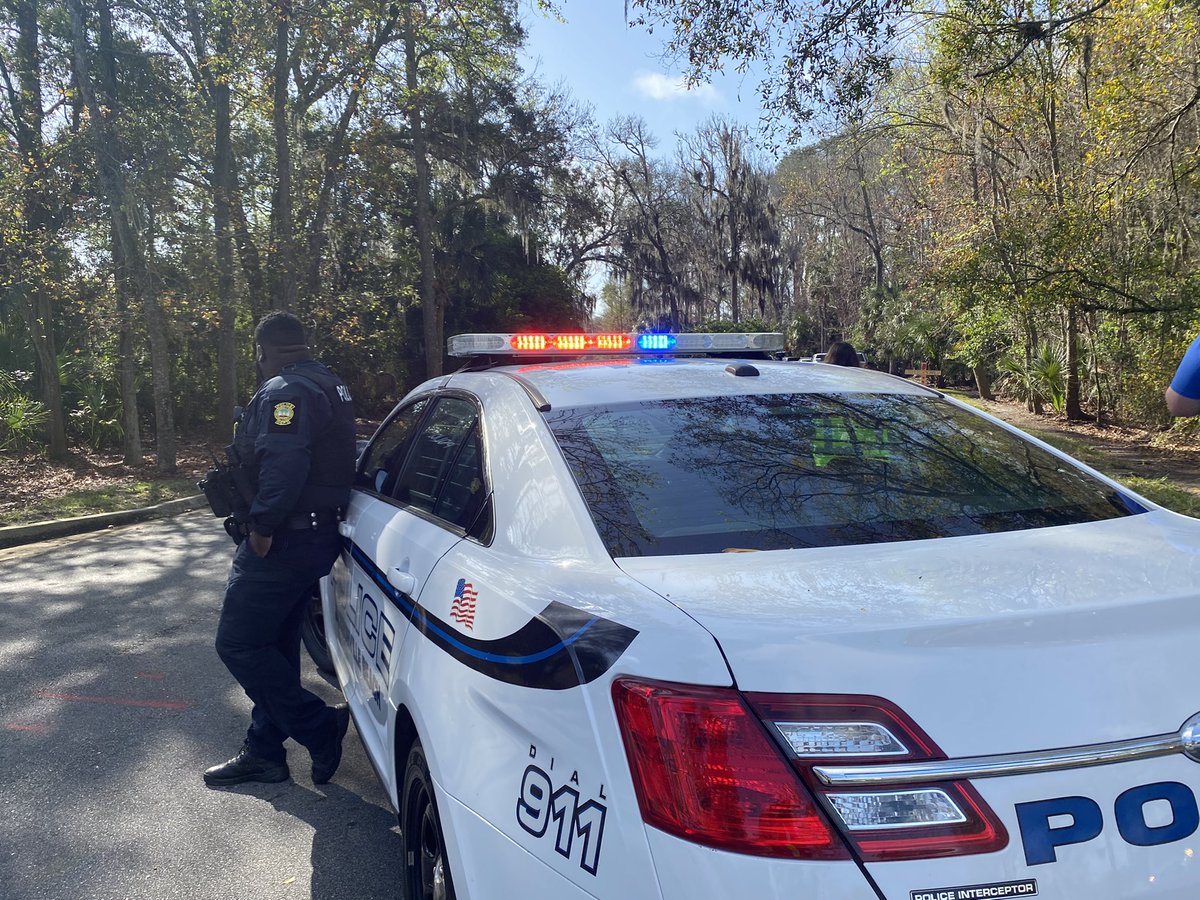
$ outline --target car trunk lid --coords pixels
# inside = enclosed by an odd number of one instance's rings
[[[902,709],[951,759],[1091,745],[1174,732],[1200,708],[1194,649],[1200,639],[1200,525],[1160,510],[1116,521],[938,540],[780,552],[618,560],[625,571],[676,604],[710,631],[722,648],[739,689],[747,693],[872,696],[884,698]],[[1029,896],[1029,879],[1038,882],[1042,896],[1195,897],[1200,881],[1187,838],[1200,771],[1186,756],[1176,754],[1098,767],[977,779],[972,783],[1012,836],[1005,850],[981,855],[865,864],[885,896],[972,896],[957,889],[991,884],[1008,885],[976,896]]]

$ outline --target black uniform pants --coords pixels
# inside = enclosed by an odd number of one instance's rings
[[[241,541],[232,563],[216,638],[217,653],[254,704],[246,741],[252,754],[274,762],[285,761],[284,742],[289,736],[315,753],[324,754],[335,739],[335,714],[324,701],[301,686],[300,648],[302,624],[312,585],[329,572],[339,552],[340,540],[334,523],[316,530],[284,530],[276,533],[267,557],[260,557],[251,550],[249,540]]]

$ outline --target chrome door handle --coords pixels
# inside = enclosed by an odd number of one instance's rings
[[[389,583],[401,593],[408,596],[414,596],[417,585],[417,579],[412,573],[397,567],[393,567],[388,573],[387,578]]]

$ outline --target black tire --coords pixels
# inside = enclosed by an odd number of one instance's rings
[[[404,847],[404,897],[408,900],[455,900],[455,896],[436,799],[423,748],[418,740],[409,752],[404,775],[401,805],[400,822]]]
[[[335,674],[335,667],[328,646],[326,635],[320,589],[319,584],[313,584],[302,624],[302,640],[315,665],[321,671],[331,675]]]

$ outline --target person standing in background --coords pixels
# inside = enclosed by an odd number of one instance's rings
[[[829,364],[851,367],[860,367],[860,362],[857,351],[849,342],[839,341],[830,345],[822,362]]]

